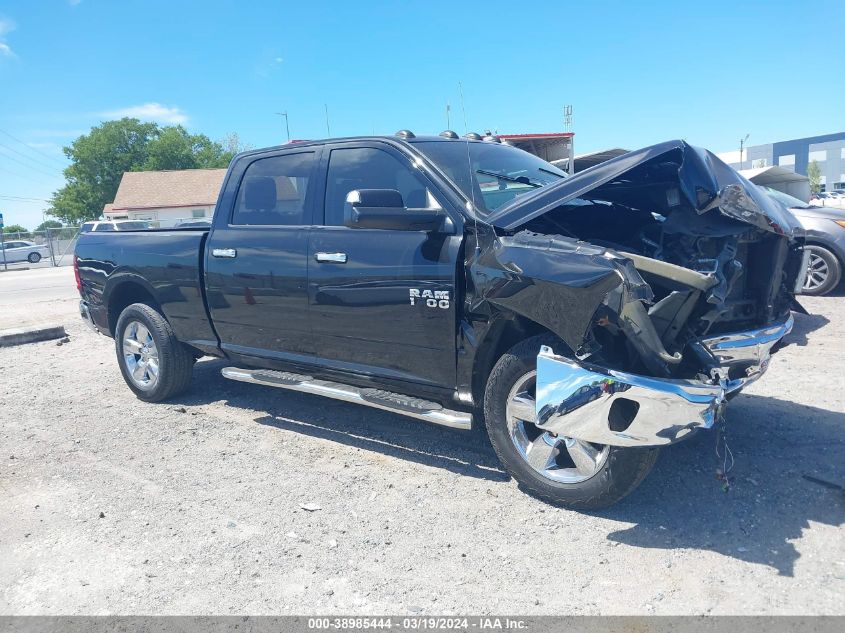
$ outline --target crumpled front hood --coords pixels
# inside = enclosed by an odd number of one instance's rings
[[[699,215],[714,213],[778,234],[794,237],[801,229],[796,219],[788,210],[707,150],[694,147],[681,140],[673,140],[631,152],[597,165],[573,176],[523,195],[504,205],[485,219],[500,229],[513,230],[541,215],[577,198],[603,198],[667,216],[681,208]]]

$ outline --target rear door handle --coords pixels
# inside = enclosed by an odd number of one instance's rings
[[[347,253],[337,253],[317,252],[316,255],[316,261],[326,263],[347,263]]]
[[[213,257],[220,258],[237,258],[237,250],[233,248],[213,248],[211,253]]]

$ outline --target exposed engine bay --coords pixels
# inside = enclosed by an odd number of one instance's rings
[[[721,334],[759,328],[788,317],[801,270],[803,251],[792,217],[713,155],[678,141],[622,165],[594,168],[568,180],[572,181],[596,171],[592,183],[575,187],[571,181],[559,188],[567,192],[558,199],[538,200],[535,213],[520,223],[512,222],[499,235],[515,244],[547,242],[550,248],[579,251],[597,261],[615,260],[621,282],[606,292],[578,343],[567,341],[579,358],[606,367],[659,377],[713,379],[713,371],[720,365],[699,341]],[[582,242],[608,250],[599,255]],[[739,375],[748,368],[737,366],[729,370]]]

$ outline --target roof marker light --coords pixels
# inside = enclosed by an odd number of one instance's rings
[[[451,139],[458,139],[459,137],[457,133],[451,130],[445,130],[439,134],[439,136],[444,138]]]
[[[409,130],[405,129],[403,129],[396,132],[395,136],[405,139],[411,139],[415,138],[415,134]]]

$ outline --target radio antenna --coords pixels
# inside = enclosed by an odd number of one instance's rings
[[[458,82],[460,95],[462,113],[465,131],[464,139],[466,144],[468,167],[468,183],[470,190],[471,204],[472,208],[471,211],[474,223],[474,229],[476,240],[475,252],[477,256],[480,252],[477,212],[475,201],[475,192],[474,179],[468,134],[468,130],[463,91],[462,82]]]

